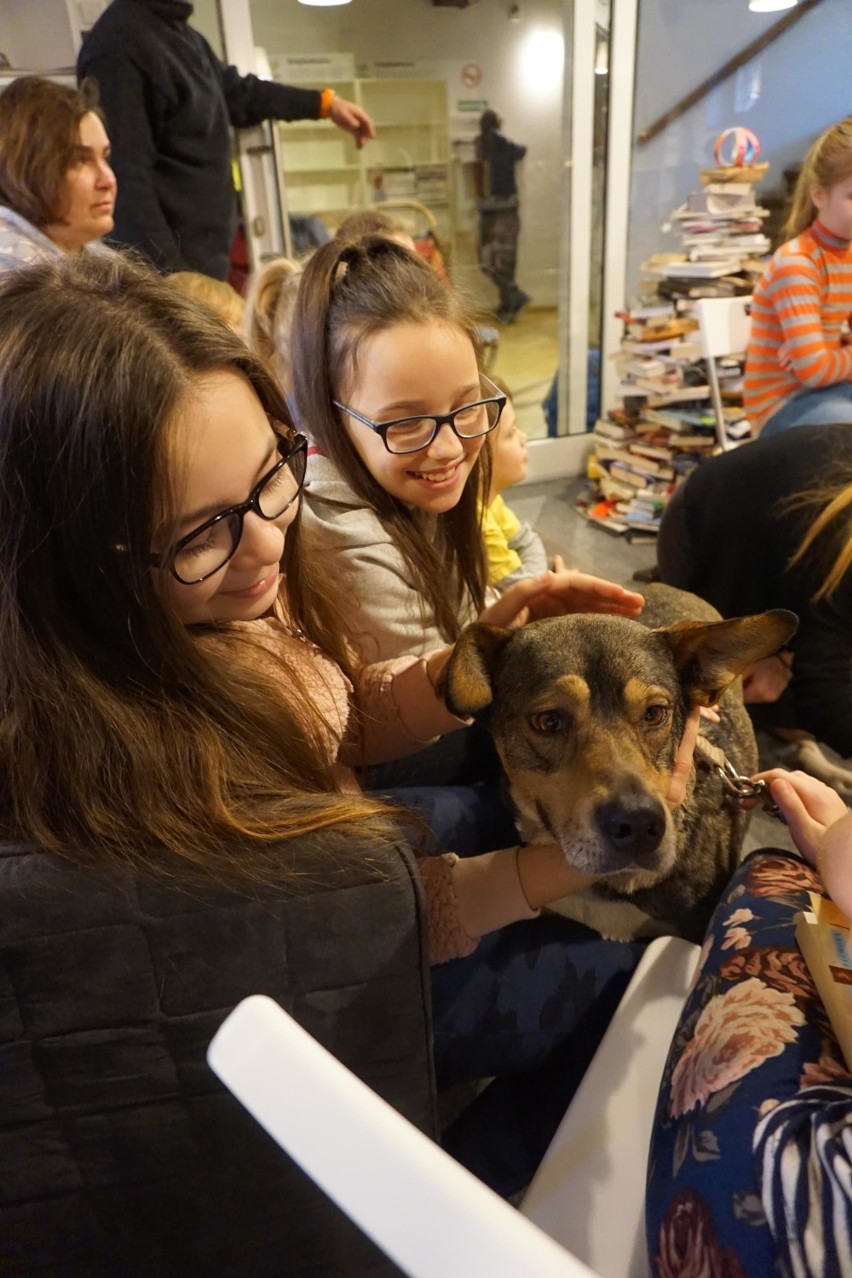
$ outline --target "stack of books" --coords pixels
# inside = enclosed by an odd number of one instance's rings
[[[769,251],[770,245],[762,226],[771,213],[756,202],[754,182],[766,172],[768,164],[737,167],[731,166],[701,170],[701,189],[690,193],[685,203],[673,211],[664,231],[675,230],[681,241],[683,252],[655,254],[643,264],[642,270],[656,278],[658,291],[667,297],[734,296],[751,292],[762,270],[762,257]]]

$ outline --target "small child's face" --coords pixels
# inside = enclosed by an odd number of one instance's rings
[[[511,398],[507,400],[499,425],[490,437],[492,464],[491,494],[493,498],[506,489],[520,482],[526,477],[529,462],[527,446],[528,436],[518,428]]]

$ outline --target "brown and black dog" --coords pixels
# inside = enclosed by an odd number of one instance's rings
[[[523,838],[528,842],[556,841],[576,869],[602,878],[588,891],[563,899],[558,908],[615,938],[671,932],[700,941],[714,906],[739,859],[749,816],[728,796],[712,763],[698,750],[685,802],[672,814],[666,803],[672,766],[690,708],[719,703],[720,724],[702,720],[702,736],[721,749],[740,774],[750,775],[757,770],[757,748],[737,677],[750,663],[774,653],[795,631],[797,618],[783,609],[725,622],[704,600],[666,586],[652,586],[639,621],[599,614],[576,614],[534,622],[512,632],[476,622],[462,634],[443,675],[443,690],[448,706],[458,715],[482,716],[493,734]]]

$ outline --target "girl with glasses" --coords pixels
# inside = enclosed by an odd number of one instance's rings
[[[390,239],[375,236],[322,246],[305,266],[294,315],[291,356],[294,400],[299,420],[311,443],[305,492],[304,529],[313,554],[333,557],[345,583],[354,641],[364,659],[379,660],[411,653],[423,653],[455,639],[497,594],[487,594],[487,559],[481,524],[480,496],[488,493],[491,460],[486,441],[499,422],[507,398],[480,372],[476,325],[457,292],[446,286],[421,258]],[[567,572],[559,577],[564,612],[576,607],[635,615],[641,609],[641,597],[609,582]]]
[[[302,428],[311,441],[304,501],[304,534],[313,556],[335,564],[353,642],[363,661],[377,661],[412,653],[425,654],[457,639],[462,629],[502,596],[490,588],[481,508],[490,486],[491,460],[487,440],[500,421],[507,397],[480,372],[477,327],[457,291],[447,287],[420,257],[387,238],[374,236],[321,246],[306,265],[295,307],[291,346],[294,405]],[[471,783],[494,779],[497,765],[486,733],[475,727],[399,764],[371,771],[363,778],[370,789]],[[543,575],[555,591],[547,604],[551,611],[591,610],[636,615],[642,606],[642,597],[611,583],[576,572]]]
[[[304,443],[292,428],[280,388],[234,333],[156,276],[114,256],[64,259],[10,273],[0,286],[0,977],[21,1015],[7,1017],[0,1038],[18,1072],[1,1070],[0,1181],[16,1209],[35,1196],[64,1204],[52,1236],[67,1237],[73,1210],[63,1169],[79,1117],[108,1111],[109,1149],[100,1147],[96,1122],[72,1155],[95,1158],[98,1184],[144,1180],[146,1167],[183,1203],[184,1161],[173,1162],[180,1185],[166,1177],[174,1142],[189,1139],[184,1117],[172,1127],[156,1117],[197,1084],[205,1114],[212,1085],[203,1065],[213,1009],[226,1010],[247,993],[278,989],[288,972],[299,1015],[320,1014],[333,1044],[349,1044],[355,1062],[378,1050],[387,1027],[360,1024],[359,1001],[369,997],[375,954],[397,954],[382,930],[398,924],[399,884],[387,883],[386,916],[361,916],[362,890],[348,892],[329,935],[315,924],[310,892],[330,892],[356,875],[382,887],[382,857],[410,842],[422,886],[408,900],[425,902],[430,959],[448,978],[433,988],[439,1084],[505,1074],[512,1096],[493,1093],[480,1129],[473,1115],[451,1149],[507,1193],[520,1186],[540,1157],[641,953],[637,946],[608,942],[561,917],[537,917],[541,906],[582,884],[555,846],[509,847],[468,859],[436,852],[412,817],[360,793],[348,763],[392,758],[459,724],[433,691],[448,650],[363,668],[353,658],[340,619],[341,580],[335,557],[306,554],[301,542],[299,489],[304,472]],[[324,963],[351,953],[347,995],[306,998]],[[285,890],[308,896],[276,950],[274,893]],[[498,625],[553,586],[524,582],[492,614]],[[23,1131],[40,1131],[58,1106],[58,1132],[16,1159]],[[500,1135],[499,1169],[490,1165],[479,1138],[484,1130]],[[688,773],[692,737],[684,740],[673,803]],[[198,904],[235,883],[240,891],[207,910]],[[31,1046],[53,1024],[57,1041],[40,1056]],[[35,1067],[52,1070],[48,1109]],[[25,1211],[20,1238],[45,1238]],[[314,956],[304,971],[291,969],[307,951]],[[410,1014],[392,995],[396,1019]],[[5,1113],[17,1136],[6,1142]],[[175,1002],[160,1004],[164,982]]]

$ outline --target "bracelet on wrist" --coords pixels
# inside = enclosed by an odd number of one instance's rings
[[[319,119],[325,119],[329,118],[332,102],[336,95],[332,88],[326,87],[321,91],[320,102],[320,108]]]

